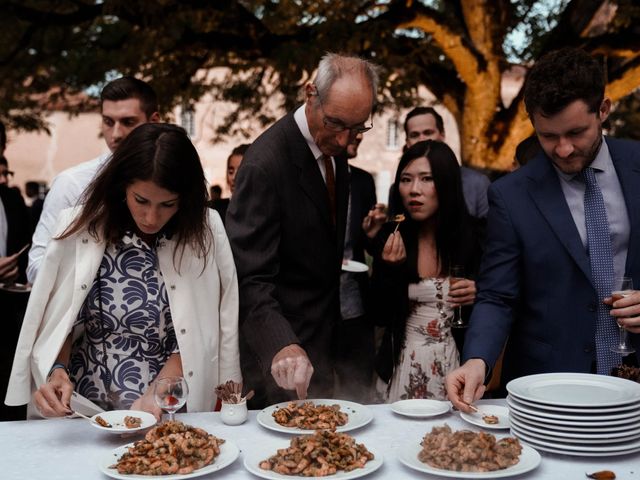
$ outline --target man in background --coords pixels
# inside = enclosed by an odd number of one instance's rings
[[[144,123],[160,121],[157,97],[151,86],[145,82],[133,77],[126,76],[109,82],[103,89],[100,97],[102,122],[101,131],[110,152],[65,170],[56,176],[46,197],[41,215],[32,239],[27,275],[30,282],[34,282],[47,245],[55,231],[58,215],[63,209],[75,206],[79,202],[84,191],[102,165],[107,161],[111,154],[133,129]]]
[[[445,141],[445,134],[443,118],[433,107],[416,107],[408,113],[405,119],[404,126],[406,137],[405,143],[406,149],[421,141],[430,140]],[[483,218],[487,216],[488,210],[487,190],[491,182],[487,176],[471,168],[461,166],[462,187],[466,205],[471,215],[477,218]]]
[[[371,403],[371,386],[373,375],[373,364],[375,351],[373,326],[367,317],[369,282],[369,277],[365,262],[365,248],[366,238],[362,223],[372,206],[376,204],[375,183],[372,174],[353,165],[348,165],[349,177],[349,191],[347,223],[345,237],[343,271],[340,278],[340,297],[341,319],[334,330],[333,351],[337,384],[335,398],[341,398],[362,403]],[[359,134],[347,145],[346,154],[348,161],[355,160],[363,134]]]

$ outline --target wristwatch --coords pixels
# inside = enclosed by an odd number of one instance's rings
[[[66,365],[65,365],[61,363],[54,363],[50,370],[49,371],[46,378],[48,380],[54,371],[54,370],[58,369],[62,369],[66,372],[69,377],[70,373]]]

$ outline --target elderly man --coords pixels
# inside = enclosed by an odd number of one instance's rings
[[[101,131],[110,152],[68,169],[56,176],[46,197],[41,215],[32,239],[27,276],[30,282],[34,282],[47,245],[55,230],[58,216],[63,209],[77,205],[85,189],[93,179],[99,169],[108,159],[117,146],[135,128],[143,123],[160,121],[157,97],[151,86],[141,80],[131,77],[122,77],[107,84],[101,92],[101,112],[102,118]]]
[[[636,354],[628,359],[638,360],[640,324],[640,292],[614,302],[610,298],[616,277],[631,276],[636,285],[640,285],[640,257],[634,245],[638,245],[640,199],[636,193],[640,187],[640,143],[603,137],[602,126],[610,111],[610,100],[604,97],[604,81],[600,63],[579,49],[563,49],[549,54],[539,60],[529,73],[525,87],[525,104],[543,150],[523,167],[495,182],[489,190],[489,210],[486,246],[478,282],[478,294],[465,341],[462,366],[447,377],[447,392],[454,405],[465,412],[470,410],[468,404],[482,396],[487,372],[494,364],[507,341],[502,376],[503,382],[529,374],[556,372],[575,372],[607,374],[623,359],[613,351],[618,338],[618,323],[630,331]]]
[[[328,54],[320,61],[315,80],[305,86],[305,103],[293,113],[287,115],[258,137],[246,153],[235,180],[235,190],[227,214],[227,230],[236,261],[240,289],[241,359],[245,383],[256,390],[254,406],[291,399],[294,391],[298,398],[305,398],[309,390],[313,396],[331,395],[333,372],[330,350],[333,325],[340,320],[339,286],[348,202],[348,176],[346,160],[339,158],[354,137],[368,130],[378,82],[376,68],[368,62],[354,57]]]

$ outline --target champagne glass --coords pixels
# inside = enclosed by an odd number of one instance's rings
[[[186,380],[180,376],[172,376],[156,379],[154,387],[154,396],[156,402],[160,408],[168,412],[170,421],[174,420],[175,412],[179,410],[186,402],[188,394],[188,386]]]
[[[449,281],[451,286],[465,278],[464,266],[460,265],[453,265],[451,268]],[[454,319],[452,323],[452,328],[466,328],[467,326],[464,322],[462,318],[462,307],[457,305],[454,309]]]
[[[614,279],[613,290],[611,296],[614,302],[623,298],[630,296],[633,292],[633,283],[631,277],[618,277]],[[635,352],[635,349],[627,343],[627,338],[628,332],[624,327],[618,324],[619,328],[619,343],[610,349],[614,352],[619,353],[625,356]]]

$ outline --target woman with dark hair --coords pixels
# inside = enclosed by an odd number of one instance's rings
[[[459,353],[450,329],[455,306],[472,305],[475,298],[475,282],[468,279],[459,280],[453,284],[449,281],[454,266],[461,266],[468,275],[476,272],[480,254],[476,221],[468,213],[463,196],[459,166],[454,154],[446,144],[436,141],[424,141],[413,145],[403,154],[397,170],[392,194],[396,205],[401,206],[401,216],[384,225],[374,240],[380,254],[375,256],[372,283],[373,311],[379,325],[386,327],[382,343],[376,358],[376,370],[381,380],[378,386],[384,400],[390,402],[407,398],[431,398],[445,400],[444,376],[459,365]]]
[[[214,387],[223,380],[241,381],[238,346],[238,293],[235,266],[223,225],[217,213],[207,208],[206,182],[198,154],[182,128],[166,124],[150,123],[139,126],[122,142],[85,192],[81,206],[66,210],[60,216],[57,234],[47,250],[42,269],[34,285],[26,312],[7,396],[7,404],[31,403],[45,417],[68,415],[73,390],[105,409],[128,408],[148,411],[159,417],[162,412],[154,401],[153,385],[156,378],[183,375],[189,384],[188,411],[211,411],[215,404]]]

